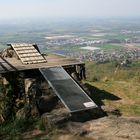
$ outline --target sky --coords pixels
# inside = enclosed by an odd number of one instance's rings
[[[73,17],[136,17],[140,17],[140,0],[0,0],[0,19],[24,18],[53,17],[68,17],[66,18]]]

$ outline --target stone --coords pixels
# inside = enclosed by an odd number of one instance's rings
[[[42,96],[38,99],[37,100],[37,104],[40,114],[44,114],[43,113],[52,111],[54,109],[58,102],[58,97],[53,95],[48,95],[50,96]]]
[[[54,109],[52,112],[48,113],[44,113],[41,117],[41,121],[42,119],[43,124],[45,124],[46,130],[50,130],[50,131],[55,128],[58,127],[60,127],[66,122],[70,119],[71,115],[65,108],[60,108],[62,109]]]
[[[31,115],[30,111],[31,113],[31,109],[30,105],[25,105],[27,106],[23,106],[25,107],[21,109],[16,112],[16,115],[17,119],[26,119],[30,117]]]
[[[1,54],[3,58],[4,57],[13,58],[18,58],[18,57],[14,50],[10,47],[8,48],[3,50]]]
[[[2,124],[5,120],[2,114],[0,114],[0,124]]]
[[[34,96],[36,92],[36,88],[35,87],[36,87],[36,79],[33,79],[33,78],[27,78],[24,80],[24,84],[25,84],[25,100],[28,103],[30,102],[31,98],[34,98],[32,96]],[[35,88],[34,90],[34,93],[33,93],[33,90],[31,88]],[[33,87],[34,86],[34,87]],[[32,90],[32,91],[31,91]],[[31,92],[32,92],[32,93]],[[32,94],[32,95],[31,95]]]
[[[120,116],[122,115],[120,111],[121,110],[119,110],[115,108],[110,107],[102,106],[102,109],[105,111],[107,115],[111,115]]]

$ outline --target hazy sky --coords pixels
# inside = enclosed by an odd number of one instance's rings
[[[123,16],[121,17],[128,16],[126,17],[140,16],[140,0],[0,0],[0,19],[7,18],[14,18],[18,17],[23,18],[34,17],[118,17]]]

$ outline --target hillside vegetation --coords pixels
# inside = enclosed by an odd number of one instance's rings
[[[133,62],[132,62],[126,66],[120,66],[115,63],[117,62],[110,62],[102,64],[97,63],[93,62],[86,62],[87,76],[87,81],[85,81],[85,83],[91,85],[89,86],[93,86],[93,90],[92,95],[97,94],[97,98],[99,97],[103,102],[103,104],[107,107],[111,107],[119,109],[120,111],[123,115],[132,116],[140,116],[140,61],[135,61]],[[112,100],[111,98],[107,97],[111,95],[115,96],[121,99],[118,100]],[[100,96],[103,96],[101,99]]]
[[[43,139],[47,140],[53,140],[57,139],[60,140],[67,139],[65,140],[77,139],[81,140],[86,139],[86,140],[95,139],[117,139],[115,140],[121,139],[125,140],[126,138],[139,139],[139,129],[140,123],[139,119],[140,115],[140,61],[135,61],[130,63],[126,66],[121,66],[114,62],[100,63],[90,62],[86,62],[86,69],[87,79],[83,81],[83,86],[88,89],[90,97],[94,100],[97,105],[101,107],[105,111],[106,111],[109,116],[97,119],[90,120],[86,122],[80,123],[82,122],[73,122],[69,121],[64,123],[61,127],[57,126],[58,127],[49,133],[39,116],[36,118],[32,117],[27,119],[21,119],[13,118],[8,121],[1,124],[0,127],[0,139],[14,140],[23,139],[39,140]],[[119,117],[116,115],[108,114],[109,110],[117,110],[123,116]],[[0,104],[1,112],[4,104]],[[5,102],[5,105],[7,105],[8,102]]]

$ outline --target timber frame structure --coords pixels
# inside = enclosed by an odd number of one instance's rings
[[[36,69],[46,67],[46,68],[53,67],[61,66],[65,67],[69,67],[74,66],[79,64],[83,65],[85,63],[79,61],[75,59],[71,59],[63,56],[53,54],[46,56],[41,55],[39,50],[36,44],[27,44],[23,43],[21,44],[8,44],[9,48],[8,48],[1,53],[4,53],[0,55],[0,74],[14,71],[23,71]]]
[[[68,110],[70,113],[77,112],[84,110],[87,110],[97,108],[97,106],[92,100],[73,78],[69,75],[71,75],[76,72],[76,67],[78,66],[82,66],[86,65],[82,62],[79,62],[78,60],[54,54],[51,54],[46,56],[41,54],[37,45],[35,44],[17,43],[19,44],[8,44],[9,48],[8,48],[1,53],[0,58],[0,74],[9,82],[13,81],[13,84],[15,79],[14,79],[13,75],[20,75],[24,80],[31,78],[31,79],[35,79],[40,76],[41,74],[44,78],[49,84],[55,92],[56,94]],[[28,85],[25,84],[25,89],[26,91]],[[12,85],[16,85],[16,83]]]

